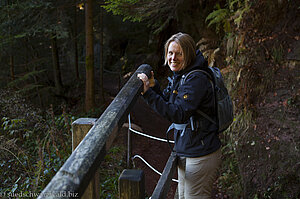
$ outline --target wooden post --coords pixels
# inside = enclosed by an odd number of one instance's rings
[[[95,123],[97,119],[95,118],[78,118],[72,125],[73,129],[72,136],[72,151],[76,150],[75,149],[80,143]],[[89,184],[81,198],[84,199],[99,199],[100,197],[100,185],[99,178],[100,178],[99,174],[99,170],[97,170],[94,176],[91,180]]]
[[[144,199],[145,197],[145,182],[144,173],[142,170],[130,169],[124,169],[119,178],[119,199]]]

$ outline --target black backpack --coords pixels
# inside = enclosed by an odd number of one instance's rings
[[[191,74],[198,71],[202,72],[207,75],[209,79],[213,89],[215,104],[217,116],[217,121],[214,120],[202,111],[198,110],[196,112],[218,126],[218,132],[222,132],[226,130],[231,124],[233,120],[233,105],[227,89],[225,86],[220,70],[216,67],[208,67],[208,71],[203,70],[199,69],[193,70],[188,73],[187,74],[182,76],[180,84],[182,85],[190,74]]]

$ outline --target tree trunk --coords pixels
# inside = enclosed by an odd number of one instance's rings
[[[86,39],[86,83],[85,104],[85,108],[86,112],[90,111],[91,110],[95,107],[95,93],[94,66],[94,58],[93,37],[93,21],[92,4],[93,0],[87,0],[85,4],[85,19]]]
[[[13,49],[12,51],[13,47],[11,41],[12,41],[11,32],[11,26],[9,26],[9,50],[10,48],[9,52],[10,56],[9,55],[10,61],[9,59],[10,72],[11,80],[14,80],[15,79],[14,68],[14,64]],[[10,14],[8,11],[8,18],[10,21]],[[10,5],[10,1],[8,0],[7,1],[7,5]]]
[[[59,58],[57,44],[57,40],[55,35],[52,39],[52,59],[53,63],[54,77],[55,82],[56,94],[61,95],[62,93],[63,84],[62,83],[60,67],[59,62]]]
[[[39,89],[38,87],[36,88],[37,96],[39,101],[40,107],[43,107],[43,104]],[[38,82],[37,77],[35,75],[33,76],[34,82],[37,86]],[[36,66],[34,66],[34,72],[36,70]]]
[[[74,30],[73,38],[74,50],[74,60],[75,72],[76,80],[79,80],[80,79],[79,72],[78,59],[78,55],[77,38],[77,8],[78,7],[74,6],[74,26],[73,24]],[[76,3],[76,0],[75,1]]]
[[[28,51],[29,53],[31,49],[33,55],[32,56],[32,60],[38,60],[39,58],[38,52],[36,51],[32,45],[31,46],[28,38],[25,41],[26,47],[27,45],[26,55],[26,59],[25,68],[26,72],[30,72],[29,65],[28,67],[29,61],[29,59],[28,56],[29,58]],[[37,87],[36,90],[38,98],[40,105],[40,107],[43,107],[43,103],[39,88]],[[34,82],[37,86],[38,83],[38,81],[35,75],[33,76]],[[34,66],[33,70],[35,71],[37,67],[35,63],[34,62]]]
[[[10,67],[11,80],[15,80],[14,64],[14,59],[13,55],[10,55],[10,65],[9,63]],[[12,51],[9,52],[12,54]]]
[[[103,30],[104,32],[103,23],[103,9],[101,6],[100,11],[100,98],[101,104],[104,104],[105,102],[104,96],[103,75],[104,64],[103,55],[103,42],[104,44],[103,39]],[[103,2],[104,1],[101,1],[101,5]]]

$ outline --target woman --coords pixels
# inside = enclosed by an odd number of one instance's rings
[[[217,171],[221,161],[221,154],[220,150],[221,144],[217,134],[217,126],[196,112],[202,111],[212,118],[216,119],[215,116],[213,89],[206,74],[200,71],[193,70],[208,70],[207,63],[199,50],[196,51],[196,46],[194,40],[187,34],[181,33],[177,33],[168,40],[165,45],[165,62],[173,73],[173,75],[166,89],[161,93],[159,85],[154,79],[153,71],[150,79],[143,73],[137,75],[143,81],[144,85],[143,97],[153,109],[173,123],[169,129],[174,129],[175,148],[176,152],[179,157],[178,170],[178,175],[179,183],[178,190],[180,199],[192,199],[211,198],[211,193],[213,184],[217,176]]]

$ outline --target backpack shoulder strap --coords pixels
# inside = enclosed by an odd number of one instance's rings
[[[196,70],[193,70],[189,72],[185,75],[183,75],[181,80],[180,85],[181,85],[185,82],[189,75],[195,72],[201,72],[207,75],[209,80],[212,87],[213,93],[214,104],[216,107],[216,100],[215,91],[215,87],[213,82],[213,78],[212,75],[207,72],[207,71],[199,69],[194,69]],[[215,121],[209,116],[200,110],[197,110],[196,112],[214,124],[217,124],[217,122]]]
[[[201,72],[207,75],[210,81],[212,81],[213,77],[212,79],[211,73],[210,75],[207,71],[199,69],[194,69],[196,70],[192,70],[186,74],[182,75],[180,85],[181,85],[185,82],[189,75],[191,75],[193,73],[197,72]]]
[[[200,110],[197,110],[196,112],[211,122],[216,125],[217,125],[216,121],[215,121],[209,116]]]

